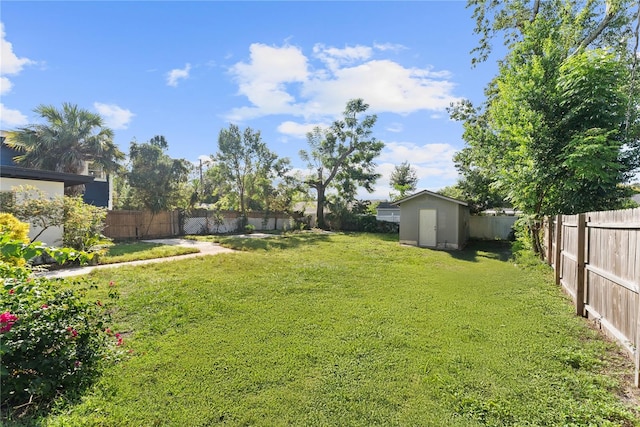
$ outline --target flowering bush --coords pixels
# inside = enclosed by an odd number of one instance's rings
[[[11,266],[0,261],[0,326],[0,357],[2,362],[0,368],[0,405],[5,413],[45,407],[57,396],[77,393],[94,380],[108,360],[114,355],[113,349],[123,344],[122,336],[114,336],[107,327],[110,310],[109,305],[87,299],[87,291],[97,285],[87,281],[64,281],[33,277],[29,266]],[[27,252],[21,245],[14,244],[14,255]],[[113,298],[117,298],[117,290],[112,285],[108,292]],[[62,251],[62,258],[69,257],[69,252]],[[6,236],[0,235],[0,241],[7,241]],[[57,251],[50,250],[50,255],[55,256]],[[1,249],[12,246],[10,242]]]
[[[28,235],[29,231],[29,224],[18,220],[14,215],[7,213],[0,213],[0,230],[6,237],[8,239],[25,244],[29,244],[29,239]],[[15,256],[5,256],[4,251],[0,251],[0,260],[13,265],[23,265],[27,262],[23,258]]]

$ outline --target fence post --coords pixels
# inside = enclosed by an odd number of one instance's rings
[[[555,231],[555,246],[554,261],[555,277],[555,281],[556,285],[560,285],[561,277],[561,267],[562,257],[561,259],[562,251],[562,215],[557,215],[555,223],[556,230]]]
[[[577,234],[577,269],[576,306],[576,314],[585,317],[585,289],[586,285],[585,280],[585,249],[586,219],[585,214],[578,214]]]
[[[553,265],[552,264],[552,256],[553,232],[552,234],[553,226],[553,217],[547,215],[546,224],[547,239],[546,261],[549,266]]]
[[[635,387],[640,387],[640,337],[640,294],[636,294],[636,331],[634,353],[634,371],[633,375]]]

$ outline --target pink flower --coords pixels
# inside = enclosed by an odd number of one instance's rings
[[[49,306],[47,304],[43,304],[41,307],[41,309],[47,309]]]
[[[105,334],[106,332],[109,336],[110,335],[112,334],[112,330],[111,332],[110,328],[106,328],[105,330]]]
[[[111,287],[115,286],[115,282],[114,281],[110,281],[109,283],[109,287]]]
[[[15,289],[11,288],[13,289],[10,289],[8,293],[12,295],[13,294],[15,294]]]
[[[117,333],[116,332],[115,337],[117,340],[116,346],[119,346],[123,345],[123,339],[121,335],[122,334]]]
[[[1,314],[0,315],[0,333],[4,333],[10,331],[15,322],[19,319],[16,315],[12,314],[8,311]]]
[[[72,337],[74,337],[74,338],[78,336],[78,331],[71,327],[69,327],[68,326],[67,331],[71,333]]]

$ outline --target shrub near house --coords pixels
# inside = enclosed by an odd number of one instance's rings
[[[86,290],[97,285],[90,282],[75,282],[71,288],[69,283],[33,277],[31,269],[25,261],[45,252],[61,263],[73,259],[84,261],[88,259],[87,254],[67,249],[50,249],[14,239],[9,230],[0,230],[0,245],[2,252],[0,263],[0,355],[2,362],[0,369],[0,406],[2,410],[2,419],[10,420],[45,409],[58,397],[76,395],[94,380],[114,354],[111,349],[123,344],[122,337],[111,333],[107,325],[110,312],[107,304],[100,301],[90,301],[86,299]],[[112,285],[109,297],[117,298],[117,293]]]

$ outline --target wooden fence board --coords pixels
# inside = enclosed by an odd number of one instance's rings
[[[619,341],[623,347],[633,355],[635,362],[635,370],[634,375],[636,386],[640,385],[640,292],[640,208],[626,210],[595,212],[578,215],[561,215],[546,222],[547,250],[548,262],[555,270],[556,281],[572,298],[575,305],[577,314],[584,315],[596,321],[606,333]]]

